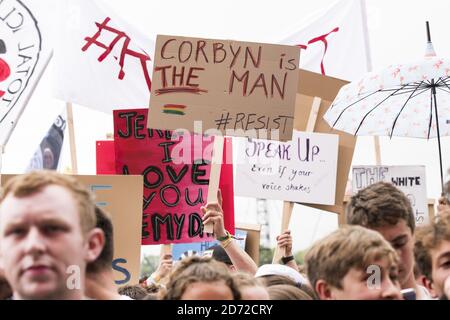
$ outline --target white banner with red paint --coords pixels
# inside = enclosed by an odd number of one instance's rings
[[[94,0],[58,0],[59,8],[58,13],[60,21],[55,43],[55,94],[57,98],[109,113],[118,108],[125,109],[147,106],[150,96],[152,63],[155,41],[148,39],[128,23],[124,21],[109,8],[104,1]]]
[[[5,145],[20,116],[40,77],[46,67],[51,56],[51,47],[47,30],[42,27],[42,22],[48,19],[49,0],[35,1],[1,0],[0,5],[0,145]]]
[[[293,29],[295,30],[278,43],[284,44],[301,46],[301,51],[300,68],[330,76],[352,81],[358,79],[364,75],[368,68],[367,64],[368,56],[366,43],[367,39],[364,29],[366,25],[365,18],[365,7],[362,0],[340,0],[331,5],[330,7],[316,14],[309,19]]]

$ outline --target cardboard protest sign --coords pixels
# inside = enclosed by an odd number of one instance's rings
[[[96,204],[110,214],[113,225],[114,253],[112,265],[116,285],[121,286],[127,284],[138,284],[140,272],[140,253],[142,221],[142,176],[109,176],[107,175],[101,176],[77,175],[73,177],[82,183],[95,194],[95,198]],[[1,175],[2,183],[5,183],[15,175]]]
[[[312,207],[323,210],[340,214],[344,213],[344,196],[353,157],[354,150],[356,143],[356,137],[338,130],[332,129],[323,118],[323,116],[332,103],[341,87],[349,82],[342,80],[326,76],[300,69],[299,72],[298,96],[297,94],[294,130],[305,131],[311,110],[314,97],[319,97],[322,99],[317,117],[317,121],[314,128],[314,132],[318,133],[337,134],[339,137],[339,144],[337,174],[335,204],[333,205],[304,204]]]
[[[249,255],[258,266],[259,264],[260,242],[260,235],[261,225],[257,224],[250,224],[236,222],[236,235],[239,239],[237,240],[239,244]],[[176,244],[172,246],[172,254],[174,260],[178,260],[180,257],[195,254],[203,254],[203,252],[218,242],[207,242],[184,244]]]
[[[115,174],[115,161],[114,140],[102,140],[100,141],[96,141],[96,170],[97,174]]]
[[[148,112],[148,128],[173,130],[183,128],[196,133],[207,132],[211,129],[220,131],[222,135],[235,136],[247,136],[286,141],[292,138],[293,119],[295,106],[295,98],[298,82],[298,70],[300,49],[295,46],[287,46],[245,42],[158,35],[157,39],[153,72],[150,105]],[[278,130],[278,134],[268,135],[267,131]],[[200,129],[194,125],[194,121],[201,121]]]
[[[203,231],[201,206],[206,204],[211,165],[212,137],[205,137],[184,132],[175,132],[150,129],[146,128],[147,109],[136,109],[132,110],[114,110],[114,130],[116,162],[116,174],[141,174],[144,180],[142,245],[157,244],[180,243],[203,241],[209,238]]]
[[[264,140],[257,140],[249,139],[243,143],[239,153],[240,158],[237,164],[236,187],[236,194],[242,196],[255,197],[305,203],[334,204],[335,200],[335,193],[338,149],[338,135],[333,135],[309,133],[294,131],[293,140],[287,143]]]
[[[257,265],[259,265],[260,243],[261,224],[254,224],[242,223],[236,222],[236,229],[246,232],[246,237],[245,250]]]
[[[172,247],[172,257],[175,262],[189,256],[194,255],[203,256],[208,255],[206,256],[211,256],[212,252],[208,250],[215,245],[220,245],[219,241],[215,240],[211,240],[213,241],[208,241],[192,243],[184,243],[174,244]],[[245,251],[246,244],[247,232],[242,230],[236,229],[235,236],[238,243],[241,249]]]
[[[353,166],[352,171],[352,191],[354,195],[360,190],[370,185],[381,181],[393,183],[395,185],[406,194],[410,201],[416,218],[416,225],[424,225],[429,223],[428,202],[427,197],[425,166]]]
[[[114,254],[113,267],[115,274],[116,284],[121,286],[127,284],[138,284],[140,272],[140,253],[142,222],[142,213],[141,204],[143,193],[141,176],[120,176],[105,175],[101,176],[76,176],[79,180],[89,187],[94,194],[97,205],[101,207],[111,215],[114,228]]]
[[[220,176],[219,187],[221,191],[223,200],[222,206],[224,213],[224,223],[225,227],[230,233],[234,233],[234,197],[233,174],[232,151],[232,142],[231,138],[226,138],[224,146],[222,167]],[[114,140],[96,141],[96,157],[97,173],[98,175],[105,174],[115,174],[115,161]]]
[[[224,144],[223,159],[220,176],[219,187],[221,191],[222,197],[222,207],[224,214],[224,226],[229,232],[233,234],[235,229],[234,212],[234,190],[233,169],[233,165],[232,158],[233,160],[232,147],[232,138],[225,138]]]

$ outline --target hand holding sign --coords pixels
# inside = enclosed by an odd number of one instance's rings
[[[212,222],[213,226],[213,231],[215,238],[219,238],[224,237],[228,234],[224,226],[224,215],[222,207],[222,197],[220,188],[217,193],[217,202],[208,202],[206,206],[201,208],[203,214],[203,224],[206,225]]]
[[[161,282],[165,277],[169,276],[170,272],[172,269],[173,264],[172,255],[170,254],[165,254],[161,259],[158,266],[157,270],[149,277],[151,278],[150,282],[154,281],[156,284],[161,283]]]
[[[277,236],[277,245],[279,249],[285,248],[285,252],[284,256],[291,256],[292,254],[292,238],[290,230],[285,230],[281,235]]]

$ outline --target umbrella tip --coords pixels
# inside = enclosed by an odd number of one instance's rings
[[[427,42],[425,52],[425,57],[434,57],[436,56],[436,52],[435,51],[432,43],[431,42]]]
[[[434,47],[431,41],[431,36],[429,24],[429,21],[426,21],[427,37],[427,41],[425,53],[425,57],[435,57],[436,55],[436,51],[435,53]]]

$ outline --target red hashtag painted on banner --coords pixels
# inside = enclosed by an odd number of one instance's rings
[[[99,56],[98,61],[101,62],[110,54],[120,39],[125,38],[124,43],[121,52],[119,62],[120,68],[118,79],[123,80],[125,76],[124,66],[125,60],[125,56],[129,55],[139,59],[141,63],[142,68],[149,92],[151,89],[151,81],[148,70],[147,65],[147,61],[150,61],[150,57],[144,53],[137,52],[128,48],[131,40],[126,33],[113,28],[107,25],[111,19],[108,17],[100,24],[96,22],[96,26],[99,28],[96,34],[92,37],[85,37],[86,43],[83,47],[81,51],[85,51],[93,44],[106,50]],[[98,39],[104,30],[108,31],[117,35],[115,37],[112,41],[108,46],[103,43],[98,41]]]

